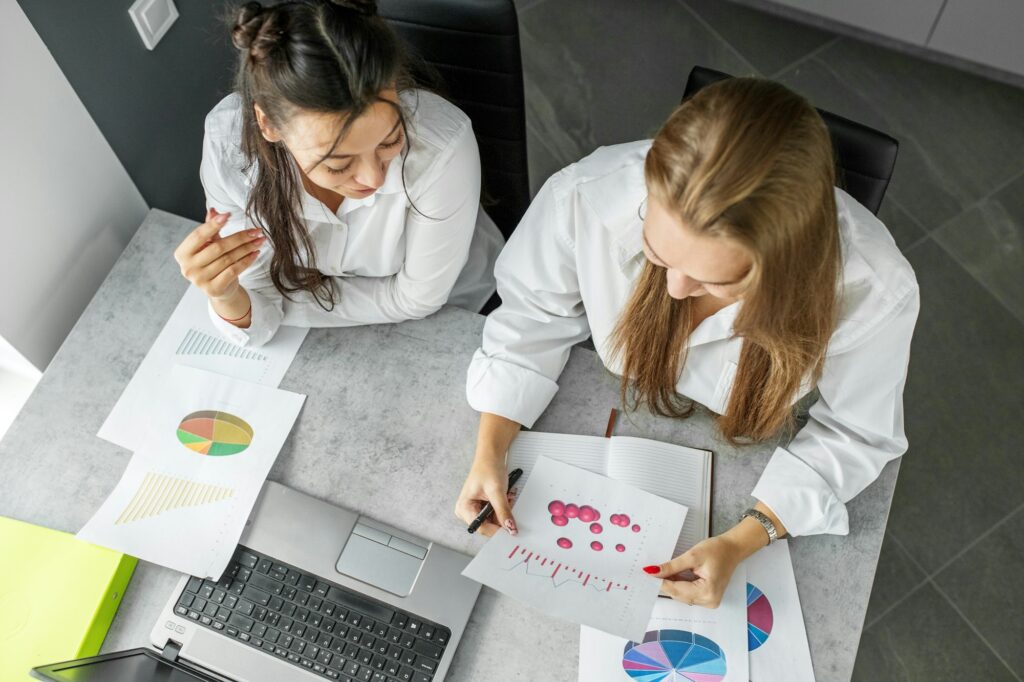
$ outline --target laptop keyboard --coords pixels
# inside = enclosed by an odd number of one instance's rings
[[[176,614],[328,679],[346,682],[430,682],[451,636],[450,629],[396,609],[385,603],[321,579],[240,545],[219,582],[191,577],[174,608]]]

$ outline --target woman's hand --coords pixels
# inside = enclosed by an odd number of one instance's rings
[[[174,252],[174,256],[181,269],[182,275],[214,301],[225,301],[236,298],[241,288],[238,279],[241,274],[256,258],[265,239],[260,229],[245,230],[224,238],[218,235],[229,217],[230,213],[219,213],[214,209],[208,209],[206,221],[190,233]]]
[[[745,557],[744,553],[724,536],[715,536],[702,541],[685,553],[666,563],[656,567],[658,571],[651,574],[662,579],[661,592],[684,603],[712,608],[717,608],[736,567]]]
[[[723,534],[706,539],[675,559],[661,565],[645,567],[645,571],[654,577],[662,579],[661,592],[684,603],[712,608],[718,607],[737,565],[749,556],[768,544],[768,536],[763,526],[752,518],[746,517]],[[785,528],[772,511],[760,502],[754,507],[770,517],[780,537],[785,535]]]
[[[508,475],[503,458],[489,457],[476,457],[455,506],[455,514],[469,526],[488,501],[495,511],[479,528],[479,532],[489,537],[503,527],[512,535],[517,535],[517,528],[511,512],[512,497],[507,489]]]

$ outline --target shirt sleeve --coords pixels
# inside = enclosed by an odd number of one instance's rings
[[[481,176],[478,148],[471,126],[467,124],[427,172],[428,178],[411,198],[413,206],[406,213],[404,262],[399,272],[389,277],[332,277],[336,298],[333,307],[326,309],[307,291],[289,292],[287,298],[277,290],[268,273],[273,250],[266,244],[257,259],[239,279],[251,297],[252,309],[250,326],[242,330],[221,319],[210,309],[215,326],[228,338],[241,345],[257,346],[267,342],[281,324],[318,327],[338,327],[397,322],[425,317],[441,308],[446,302],[467,259],[479,211]],[[240,215],[245,212],[217,192],[223,185],[218,163],[207,164],[204,150],[203,180],[209,203],[220,210],[238,211]],[[243,229],[244,223],[233,228]]]
[[[559,186],[564,174],[555,174],[542,188],[498,258],[495,274],[502,305],[488,316],[484,326],[482,345],[474,354],[467,374],[467,399],[476,411],[494,413],[530,428],[558,391],[557,380],[564,368],[573,345],[585,339],[590,333],[580,292],[571,220],[565,205],[568,198]]]
[[[884,466],[904,453],[908,445],[904,429],[903,392],[907,374],[911,339],[919,309],[919,297],[916,287],[877,330],[857,346],[827,359],[818,386],[820,398],[809,410],[809,420],[788,446],[775,451],[752,494],[775,513],[791,535],[835,534],[844,535],[850,531],[846,504],[877,478]]]

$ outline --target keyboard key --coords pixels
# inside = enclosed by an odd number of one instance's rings
[[[284,605],[284,601],[281,597],[277,596],[272,596],[267,604],[268,608],[272,611],[280,611]]]
[[[383,623],[376,623],[374,634],[378,637],[386,637],[389,629],[387,624]]]
[[[337,680],[341,678],[340,677],[339,673],[333,670],[329,669],[328,669],[325,674],[328,678]]]
[[[282,587],[281,595],[290,600],[294,600],[298,593],[297,588],[290,586],[286,585]]]
[[[436,631],[434,639],[435,643],[443,646],[447,644],[450,638],[450,632],[447,628],[439,627]]]
[[[281,647],[276,647],[274,650],[274,654],[278,656],[283,658],[287,656],[288,653],[287,650]]]
[[[188,610],[186,607],[180,605],[175,607],[174,612],[178,615],[187,616]]]
[[[312,611],[320,611],[321,608],[324,602],[320,597],[311,596],[308,601],[308,604],[304,604]]]
[[[318,656],[320,652],[320,648],[314,644],[307,642],[306,649],[305,647],[304,655],[309,658],[314,659]]]
[[[402,633],[400,644],[403,648],[410,649],[415,645],[416,639],[414,636],[409,633]]]
[[[296,585],[300,589],[306,592],[311,592],[315,589],[316,581],[315,577],[302,573]]]
[[[279,641],[282,647],[289,648],[294,641],[294,637],[290,635],[283,635]]]
[[[251,569],[256,567],[259,560],[254,554],[242,551],[237,560],[243,566]]]
[[[399,628],[404,628],[408,621],[408,615],[401,613],[395,613],[393,618],[391,624]]]
[[[352,662],[345,667],[343,672],[348,675],[353,676],[357,674],[360,670],[360,666],[358,663]]]
[[[306,641],[296,638],[289,647],[289,650],[295,653],[300,654],[305,650],[306,646]]]
[[[419,671],[415,671],[413,675],[411,682],[431,682],[432,676]]]
[[[212,620],[209,616],[205,615],[201,615],[200,620],[201,623],[205,625],[211,625],[213,621]]]
[[[333,659],[334,655],[330,650],[322,649],[317,657],[318,662],[324,665],[328,665],[331,661]]]
[[[251,639],[251,635],[249,633],[245,632],[240,632],[239,637],[242,641],[248,641]]]
[[[225,591],[218,588],[215,589],[211,598],[212,601],[218,604],[223,603],[226,595]]]
[[[235,608],[236,611],[242,613],[247,616],[251,615],[255,607],[253,603],[249,601],[241,598]]]
[[[280,571],[272,569],[268,575],[273,579],[280,582],[284,581],[287,573]]]
[[[185,587],[185,591],[192,593],[197,593],[202,585],[203,581],[199,578],[195,577],[190,577]]]
[[[329,634],[334,634],[337,624],[337,623],[329,618],[325,618],[320,629]]]
[[[262,623],[257,623],[254,627],[252,631],[253,635],[257,637],[263,637],[268,629],[266,625]]]
[[[269,603],[271,595],[267,592],[252,585],[248,585],[244,588],[241,596],[246,599],[262,606],[267,606]]]
[[[236,579],[232,581],[229,590],[232,594],[240,595],[246,584],[241,581]]]
[[[301,606],[306,606],[309,602],[311,595],[304,592],[298,592],[294,599],[295,603]]]
[[[215,617],[218,621],[226,622],[231,615],[231,611],[227,608],[223,607],[219,607],[218,611]]]
[[[198,594],[201,597],[205,599],[211,598],[215,588],[213,584],[204,583],[202,587],[199,589]]]
[[[225,626],[223,622],[217,621],[216,620],[211,623],[214,630],[222,630],[226,627]]]
[[[211,602],[206,605],[203,611],[204,615],[211,617],[215,617],[218,613],[220,609],[216,603]]]
[[[258,565],[257,563],[256,571],[263,574],[267,574],[271,570],[272,562],[268,559],[264,558],[259,560]]]
[[[288,584],[293,586],[297,585],[301,575],[298,571],[291,570],[285,577],[284,582]]]
[[[252,576],[249,581],[248,586],[259,589],[272,595],[281,595],[283,588],[281,584],[261,574],[257,573]]]
[[[429,658],[422,656],[417,656],[415,663],[414,668],[420,671],[428,673],[431,675],[437,670],[437,662]]]
[[[392,660],[386,665],[385,671],[390,675],[397,675],[401,669],[401,665],[397,662]]]
[[[226,634],[231,635],[229,636],[235,637],[239,634],[239,630],[235,627],[228,625],[225,630]]]
[[[228,594],[225,598],[223,605],[228,608],[231,609],[235,608],[239,600],[238,596],[234,594]]]
[[[252,574],[252,570],[248,568],[243,568],[238,572],[237,577],[240,581],[244,582],[248,581]]]
[[[324,648],[329,648],[333,642],[333,637],[329,635],[323,634],[321,633],[316,641],[318,645]]]
[[[261,606],[257,606],[252,615],[256,620],[261,621],[265,619],[268,614],[268,608]]]
[[[409,682],[415,672],[412,668],[403,666],[395,677],[402,682]]]
[[[421,636],[428,640],[433,640],[436,631],[434,627],[428,625],[424,625],[421,631]]]
[[[296,605],[292,603],[287,603],[280,609],[281,615],[289,617],[293,617],[297,609]]]
[[[263,635],[264,639],[272,643],[276,643],[280,639],[281,632],[272,628],[268,628],[265,634]]]
[[[391,609],[380,603],[359,595],[331,586],[328,591],[328,599],[348,609],[354,609],[375,619],[387,622],[391,621],[393,613]]]
[[[193,620],[199,620],[200,616],[198,612],[193,610],[189,610],[187,614],[187,617]]]
[[[240,628],[241,630],[250,631],[254,625],[254,621],[252,619],[238,613],[233,613],[228,620],[228,624]]]
[[[414,652],[408,651],[403,652],[402,660],[403,664],[411,666],[417,662],[417,656]]]
[[[182,606],[187,607],[191,607],[196,598],[194,594],[186,592],[183,592],[179,598],[178,603]]]
[[[418,620],[413,619],[408,622],[406,629],[414,634],[418,634],[422,625]]]
[[[423,654],[439,661],[442,656],[443,648],[439,646],[421,639],[417,639],[413,648],[418,653]]]

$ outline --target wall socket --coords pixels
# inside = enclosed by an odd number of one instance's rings
[[[148,50],[153,50],[179,16],[178,11],[173,0],[136,0],[129,9],[129,14],[141,37],[144,44]]]

